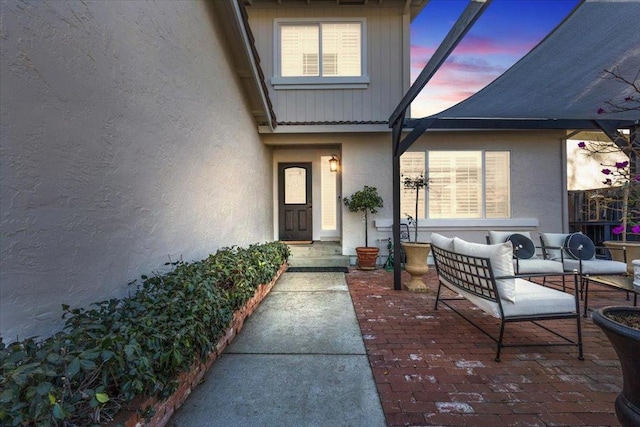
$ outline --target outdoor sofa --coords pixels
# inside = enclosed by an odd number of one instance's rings
[[[448,307],[496,342],[497,348],[495,360],[499,362],[502,348],[547,345],[570,345],[578,347],[579,359],[583,360],[583,352],[578,290],[576,274],[571,273],[576,284],[571,294],[532,282],[514,274],[513,253],[513,244],[509,241],[493,245],[489,245],[467,242],[458,238],[449,238],[433,232],[431,236],[431,246],[439,283],[435,305],[437,311],[439,302]],[[504,344],[503,340],[506,324],[525,321],[532,322],[562,339],[549,342]],[[473,317],[465,315],[453,302],[466,300],[488,314],[500,319],[499,336],[488,332],[474,321]],[[575,322],[577,339],[571,339],[541,324],[540,321],[552,320],[565,319]],[[443,286],[456,293],[456,297],[443,297]]]

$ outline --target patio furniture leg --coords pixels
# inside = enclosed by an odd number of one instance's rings
[[[577,321],[578,345],[579,355],[578,360],[584,360],[583,349],[582,330],[581,325],[581,321],[579,313],[579,296],[577,290],[578,282],[577,275],[574,275],[574,288],[576,291],[574,291],[577,310],[576,323]],[[586,293],[585,291],[585,307],[584,316],[586,317],[587,298],[586,296],[588,292],[588,288]],[[588,279],[586,285],[588,286]]]
[[[583,279],[584,281],[584,312],[583,317],[587,317],[588,298],[588,294],[589,280],[587,279]]]
[[[442,284],[440,281],[438,288],[436,297],[434,310],[438,310],[438,304],[441,291],[442,285]]]
[[[500,356],[503,345],[502,343],[503,339],[504,332],[505,326],[505,322],[503,319],[501,322],[501,326],[499,336],[497,343],[497,351],[495,360],[496,362],[500,362]]]

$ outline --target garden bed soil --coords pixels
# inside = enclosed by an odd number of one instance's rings
[[[624,325],[633,329],[640,330],[640,315],[636,313],[620,314],[610,314],[610,313],[605,316],[614,321]]]

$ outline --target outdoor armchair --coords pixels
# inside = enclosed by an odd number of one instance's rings
[[[627,273],[627,267],[626,262],[621,262],[596,257],[597,248],[588,236],[581,233],[541,233],[540,236],[543,252],[546,260],[547,259],[561,262],[565,272],[577,271],[581,278],[590,275],[623,275]]]
[[[564,273],[563,264],[558,260],[545,259],[541,247],[536,247],[529,231],[488,231],[487,240],[487,244],[497,244],[511,241],[514,248],[514,259],[513,261],[515,274],[521,276],[526,276],[527,274],[546,275],[561,275]]]
[[[614,287],[628,290],[629,286],[624,284],[629,281],[626,260],[626,252],[623,247],[623,262],[608,259],[598,258],[596,254],[598,249],[588,236],[581,233],[541,233],[540,237],[545,257],[549,259],[561,261],[566,272],[576,272],[580,278],[580,291],[584,298],[584,316],[587,316],[589,285],[590,281],[607,284],[612,280],[600,276],[618,277],[613,279]],[[637,302],[637,295],[634,291],[634,306]]]

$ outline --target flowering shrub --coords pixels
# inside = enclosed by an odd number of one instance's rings
[[[637,162],[640,162],[640,131],[637,126],[627,134],[619,132],[613,143],[600,141],[579,142],[578,147],[586,151],[587,155],[618,153],[624,153],[630,160],[614,162],[610,164],[602,163],[603,168],[601,172],[604,176],[603,184],[621,189],[620,202],[621,224],[611,230],[613,234],[622,235],[622,240],[626,241],[626,233],[640,234],[640,175]],[[605,102],[605,107],[597,109],[597,114],[603,114],[627,111],[640,111],[640,69],[634,79],[628,79],[621,75],[618,69],[605,70],[605,78],[613,79],[628,86],[631,93],[625,96],[620,100],[612,100]]]
[[[620,161],[609,163],[601,163],[602,167],[601,172],[604,176],[602,183],[608,186],[621,189],[616,193],[610,193],[618,196],[614,199],[608,201],[613,202],[619,202],[620,208],[609,208],[619,211],[621,221],[620,225],[612,229],[613,234],[625,236],[628,231],[635,234],[640,234],[640,174],[636,174],[632,173],[629,161]],[[610,143],[599,141],[590,141],[588,142],[581,142],[577,145],[586,151],[587,155],[593,155],[597,153],[610,153],[616,150],[627,153],[623,148]],[[637,156],[636,152],[632,152],[631,156]],[[612,202],[609,206],[616,206]]]

